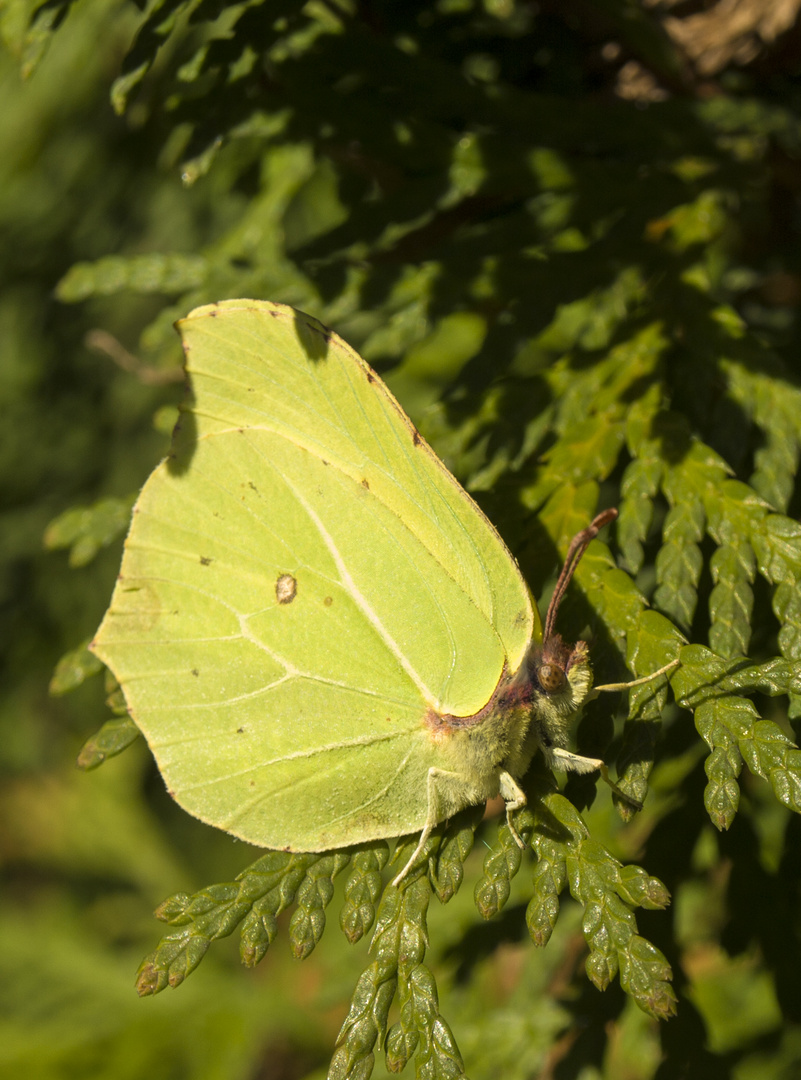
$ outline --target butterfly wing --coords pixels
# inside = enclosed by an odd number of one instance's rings
[[[257,845],[312,851],[413,831],[426,821],[426,772],[436,761],[426,717],[437,713],[469,718],[489,701],[504,671],[516,671],[526,653],[537,619],[516,563],[485,516],[426,444],[378,376],[344,342],[312,318],[283,305],[242,299],[199,308],[180,323],[192,396],[175,433],[171,455],[150,476],[136,505],[114,597],[92,647],[121,682],[131,714],[148,740],[170,791],[184,809]]]

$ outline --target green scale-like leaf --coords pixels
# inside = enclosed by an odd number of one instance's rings
[[[352,859],[350,870],[345,886],[345,900],[340,915],[340,926],[350,942],[355,943],[371,928],[375,919],[375,908],[383,887],[381,871],[389,856],[389,851],[385,842],[380,842],[355,853]]]

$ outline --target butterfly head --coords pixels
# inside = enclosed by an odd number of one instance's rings
[[[573,646],[567,645],[558,633],[553,633],[529,656],[528,673],[534,695],[541,699],[547,699],[549,709],[568,717],[578,710],[592,685],[592,677],[586,642],[580,641]]]
[[[580,641],[572,646],[566,644],[554,628],[558,609],[577,566],[584,552],[601,528],[617,517],[617,510],[609,509],[596,516],[590,525],[575,536],[570,545],[562,571],[559,576],[546,615],[542,643],[531,651],[525,666],[535,709],[558,728],[563,729],[585,700],[592,686],[592,677],[586,642]]]

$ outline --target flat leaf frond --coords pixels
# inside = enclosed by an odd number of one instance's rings
[[[168,985],[176,987],[197,967],[213,940],[228,936],[241,924],[241,958],[246,965],[253,966],[261,960],[277,932],[277,915],[297,899],[298,905],[291,934],[293,951],[300,956],[308,955],[321,936],[324,925],[324,910],[331,897],[333,877],[347,864],[348,856],[343,853],[324,855],[269,852],[230,883],[212,885],[192,895],[178,894],[165,901],[157,911],[157,917],[179,929],[163,938],[155,951],[143,961],[136,979],[140,995],[157,993]]]
[[[333,896],[335,876],[346,866],[350,859],[349,854],[337,852],[324,857],[308,869],[296,895],[296,907],[291,920],[289,930],[290,944],[293,953],[299,960],[309,955],[322,937],[326,921],[325,910]]]
[[[418,1072],[433,1069],[432,1075],[463,1076],[463,1067],[452,1037],[442,1039],[447,1026],[439,1013],[438,996],[434,977],[423,962],[428,947],[427,914],[432,888],[426,874],[403,881],[402,889],[389,885],[384,892],[370,949],[375,959],[361,976],[347,1017],[340,1032],[328,1077],[347,1077],[371,1072],[375,1049],[385,1043],[388,1068],[394,1071],[401,1069],[413,1055]],[[397,992],[401,1019],[387,1032],[389,1008]],[[456,1062],[460,1071],[449,1071]]]
[[[510,896],[512,881],[522,867],[523,853],[508,824],[504,823],[499,828],[496,842],[490,848],[484,860],[483,873],[476,884],[474,894],[475,903],[478,910],[485,919],[491,918],[502,910]],[[534,827],[534,818],[529,807],[525,807],[516,814],[515,825],[523,842],[528,843]]]
[[[658,949],[639,935],[633,911],[634,907],[663,908],[669,903],[669,894],[662,883],[637,866],[625,867],[591,837],[572,804],[556,793],[543,798],[538,814],[547,825],[546,833],[535,829],[532,845],[538,859],[534,880],[536,892],[527,912],[527,924],[535,944],[544,944],[551,935],[558,913],[558,894],[568,884],[571,894],[584,908],[583,932],[590,951],[586,964],[588,976],[599,989],[605,989],[619,972],[622,987],[646,1013],[664,1018],[675,1011],[675,996],[670,984],[670,965]],[[553,839],[555,820],[570,837],[568,842]]]
[[[182,15],[198,4],[198,0],[157,0],[140,23],[136,36],[123,61],[123,74],[117,78],[112,89],[111,98],[117,113],[124,113],[131,92],[139,84],[156,60],[158,54],[175,30],[183,25]]]
[[[381,873],[389,858],[389,847],[384,841],[372,844],[364,845],[354,851],[345,885],[345,897],[340,916],[340,926],[348,940],[353,943],[361,939],[373,926],[376,914],[376,905],[383,889],[383,881]]]
[[[798,418],[801,413],[801,390],[787,379],[780,365],[772,358],[761,357],[762,363],[757,365],[731,360],[723,364],[732,398],[749,414],[762,435],[762,443],[754,454],[754,470],[749,479],[750,486],[777,511],[786,512],[795,484],[797,474],[801,441]]]
[[[57,664],[49,685],[49,692],[56,696],[67,693],[77,688],[88,678],[100,672],[103,667],[102,663],[90,652],[88,647],[91,639],[87,639],[75,648],[69,651],[61,657]]]
[[[105,722],[96,733],[85,742],[78,756],[76,763],[80,769],[88,771],[98,767],[107,760],[121,753],[140,737],[139,727],[127,716],[113,718]]]
[[[354,1078],[368,1078],[372,1072],[375,1058],[375,1048],[386,1031],[390,1006],[395,997],[397,986],[397,973],[388,973],[377,960],[362,973],[357,983],[351,1002],[349,1011],[340,1031],[328,1073],[328,1080],[350,1080]]]
[[[430,866],[430,878],[433,890],[442,904],[447,903],[458,891],[464,878],[464,863],[473,848],[475,832],[483,817],[484,807],[479,805],[467,808],[450,821],[444,833],[442,843],[435,862]]]
[[[209,279],[211,268],[204,256],[153,253],[136,256],[108,256],[93,262],[75,263],[57,285],[57,297],[64,302],[74,303],[92,296],[112,295],[125,291],[146,295],[150,294],[179,295],[202,287]]]
[[[99,551],[110,544],[124,533],[130,522],[131,511],[136,495],[125,498],[109,498],[103,499],[88,507],[79,507],[67,510],[51,521],[44,532],[44,546],[51,550],[69,548],[69,565],[74,568],[85,566],[92,561]]]
[[[17,58],[23,78],[28,78],[33,74],[45,55],[56,32],[68,14],[74,0],[36,0],[36,2],[26,4],[16,3],[15,19],[7,18],[3,27],[4,43]],[[13,26],[13,32],[8,32]]]

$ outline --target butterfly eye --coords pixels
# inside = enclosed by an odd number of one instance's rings
[[[553,663],[546,662],[541,665],[537,673],[538,680],[541,687],[546,693],[552,694],[558,692],[564,687],[566,680],[565,674],[561,667]]]

